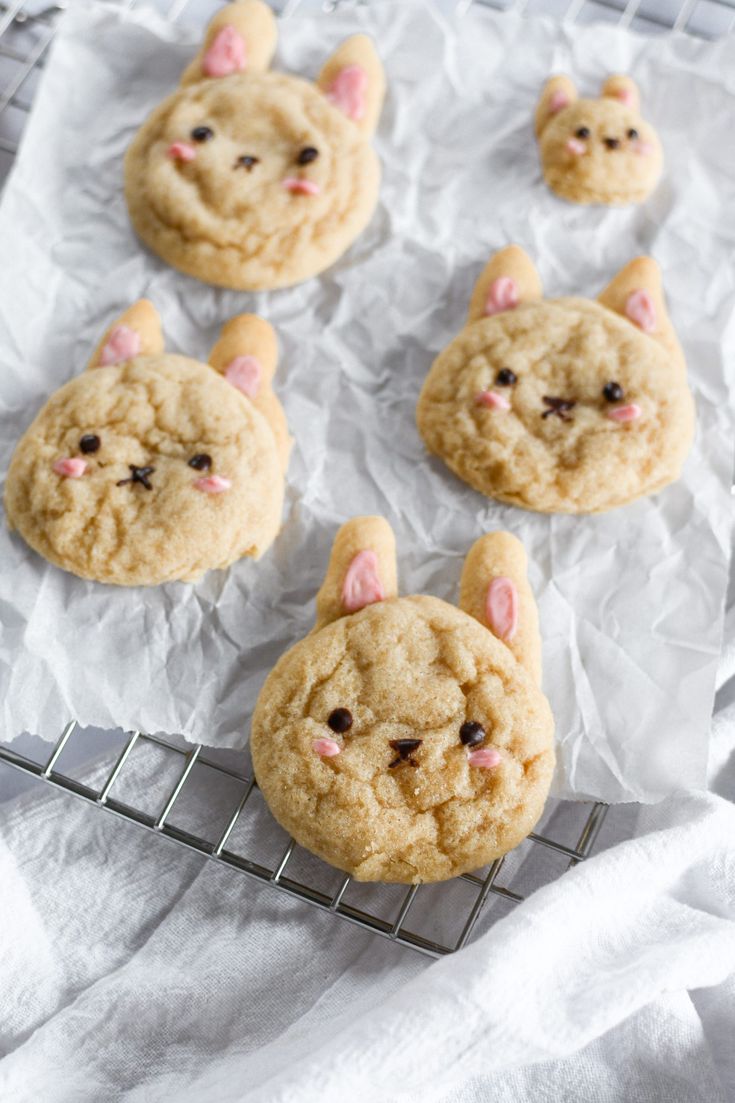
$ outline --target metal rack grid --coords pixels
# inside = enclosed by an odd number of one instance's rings
[[[605,804],[566,805],[584,817],[571,842],[563,840],[558,825],[532,834],[520,848],[481,871],[454,880],[469,889],[459,913],[459,931],[451,937],[423,934],[417,921],[422,899],[435,900],[431,890],[446,890],[447,886],[402,886],[399,897],[361,905],[348,899],[353,879],[341,874],[330,892],[316,886],[313,858],[310,877],[297,874],[299,848],[289,839],[274,859],[266,861],[258,845],[256,857],[235,847],[236,830],[250,814],[257,794],[256,780],[245,772],[224,764],[216,752],[135,732],[129,733],[113,759],[96,767],[102,784],[81,780],[60,769],[60,761],[78,729],[74,720],[65,727],[48,758],[42,763],[0,744],[0,762],[48,784],[245,875],[389,939],[437,957],[465,946],[483,913],[490,911],[490,901],[513,905],[524,899],[524,892],[517,890],[519,880],[528,885],[527,870],[535,864],[542,866],[542,880],[551,881],[562,869],[550,873],[548,860],[553,856],[567,868],[591,855],[607,811]],[[0,184],[11,166],[31,105],[37,80],[67,0],[0,0]],[[598,19],[652,33],[675,29],[703,37],[715,37],[735,30],[735,0],[447,0],[447,6],[466,11],[474,1],[504,11],[551,14],[561,20],[588,22]],[[240,792],[219,832],[212,835],[193,832],[170,822],[198,766],[205,766],[239,786]],[[156,814],[116,797],[135,749],[146,745],[162,751],[174,767],[174,780]],[[194,0],[163,0],[164,14],[176,21]],[[309,0],[289,0],[275,5],[285,17],[309,5]],[[312,6],[328,12],[342,6],[343,0],[321,0]],[[203,22],[220,3],[208,0],[209,10],[196,17]],[[132,7],[136,0],[116,0],[123,7]],[[550,817],[556,820],[552,801]]]

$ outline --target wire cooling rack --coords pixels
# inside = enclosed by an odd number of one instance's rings
[[[239,873],[389,939],[438,958],[465,946],[481,918],[500,916],[538,885],[551,881],[592,853],[608,809],[605,805],[550,801],[539,829],[510,854],[484,869],[439,886],[361,886],[314,858],[285,836],[266,813],[253,776],[227,753],[139,733],[99,733],[107,749],[80,778],[73,767],[75,741],[84,742],[84,735],[73,721],[66,725],[49,755],[41,761],[0,743],[0,763],[171,841]],[[35,88],[60,15],[71,0],[0,0],[0,186],[12,164],[32,102]],[[613,22],[652,34],[674,29],[709,39],[735,31],[735,0],[476,0],[496,9],[550,14],[561,20]],[[202,770],[216,777],[220,817],[204,816],[205,827],[192,828],[185,807],[197,791]],[[156,808],[146,807],[138,788],[125,786],[142,752],[155,753]],[[203,25],[219,5],[219,0],[158,0],[156,6],[173,21],[184,15]],[[333,11],[342,0],[286,0],[273,6],[285,17],[297,8]],[[446,9],[466,10],[474,0],[444,0]],[[120,7],[133,7],[136,0],[118,0]],[[213,800],[211,784],[205,800]]]

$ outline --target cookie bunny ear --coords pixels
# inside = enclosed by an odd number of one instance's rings
[[[550,120],[561,111],[570,105],[578,99],[578,92],[571,79],[563,75],[552,76],[546,83],[538,102],[535,114],[535,129],[536,137],[539,138]]]
[[[515,308],[521,303],[536,300],[542,297],[542,289],[540,279],[532,261],[522,248],[515,244],[501,250],[494,255],[483,270],[476,283],[471,297],[467,320],[468,324],[498,313]]]
[[[628,263],[615,277],[597,298],[599,303],[626,318],[639,329],[660,341],[683,363],[684,357],[675,331],[669,318],[664,296],[660,268],[651,257],[641,256]]]
[[[378,601],[397,596],[397,579],[395,539],[388,522],[380,516],[354,517],[339,529],[334,542],[326,575],[316,599],[317,614],[315,630]]]
[[[218,78],[242,71],[262,71],[267,69],[274,53],[277,40],[277,27],[273,13],[268,5],[260,0],[237,0],[220,10],[210,22],[201,49],[182,75],[180,84],[184,85],[210,78]]]
[[[483,536],[474,543],[466,558],[460,584],[460,608],[480,622],[508,647],[520,664],[524,666],[537,683],[541,684],[541,644],[537,606],[526,575],[527,559],[523,546],[518,539],[506,532],[494,532]]]
[[[624,75],[611,75],[602,86],[601,94],[602,98],[611,98],[619,101],[637,112],[640,108],[640,95],[637,85],[631,78]]]
[[[354,122],[357,127],[367,135],[371,135],[376,129],[385,93],[385,79],[384,70],[371,39],[365,35],[359,34],[346,39],[327,61],[319,74],[317,85],[326,95],[330,102]]]
[[[292,444],[284,412],[272,389],[272,381],[276,370],[278,355],[277,339],[273,327],[261,317],[251,314],[243,314],[232,319],[223,326],[220,336],[209,356],[209,364],[234,387],[249,398],[265,417],[273,431],[282,465],[286,469]]]
[[[147,356],[159,354],[165,350],[159,314],[149,300],[141,299],[126,310],[105,332],[88,363],[88,369],[116,364],[140,355]]]

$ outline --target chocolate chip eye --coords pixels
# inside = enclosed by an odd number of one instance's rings
[[[578,128],[576,132],[576,137],[583,139],[588,139],[591,133],[589,127],[583,126]]]
[[[630,128],[627,132],[627,137],[632,140],[636,140],[639,136],[639,132],[634,128]]]
[[[475,721],[467,721],[460,727],[460,740],[463,745],[471,747],[476,746],[484,741],[486,735],[484,727],[479,723]]]
[[[210,140],[214,137],[214,132],[210,127],[203,125],[194,128],[191,132],[191,139],[198,142],[206,142]]]
[[[302,149],[299,153],[296,160],[299,165],[306,165],[316,160],[319,155],[319,151],[314,147],[309,146]]]
[[[517,381],[517,376],[510,368],[501,368],[496,377],[496,384],[503,386],[509,386],[515,384]]]
[[[251,155],[243,155],[238,158],[237,165],[244,167],[249,173],[254,166],[261,162],[258,157]]]
[[[329,716],[327,722],[330,729],[337,733],[341,734],[347,732],[351,727],[353,723],[353,718],[351,713],[348,709],[340,707],[332,711]]]
[[[622,400],[624,396],[623,388],[616,382],[612,381],[606,383],[603,389],[603,397],[609,402],[618,402]]]
[[[194,469],[200,471],[209,469],[212,464],[212,458],[207,454],[196,454],[188,460],[188,465]]]
[[[101,442],[99,436],[92,434],[86,434],[81,437],[79,444],[80,451],[85,454],[97,452],[101,445]]]

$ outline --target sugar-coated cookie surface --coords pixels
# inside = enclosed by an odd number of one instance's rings
[[[435,361],[423,387],[417,409],[417,424],[425,444],[463,480],[489,497],[538,511],[581,513],[607,510],[654,492],[678,478],[694,436],[694,407],[687,383],[684,356],[666,312],[658,267],[651,258],[641,257],[628,264],[596,300],[576,298],[543,299],[539,278],[529,257],[515,245],[496,254],[483,271],[473,292],[467,325]]]
[[[541,687],[540,641],[536,606],[525,575],[526,559],[521,543],[507,533],[491,533],[476,541],[466,560],[460,588],[460,608],[429,596],[397,597],[394,535],[384,518],[364,517],[346,523],[337,535],[325,581],[318,596],[316,629],[281,658],[262,688],[253,719],[251,745],[255,775],[274,816],[302,845],[359,880],[413,883],[443,880],[480,867],[510,850],[532,830],[542,812],[554,766],[554,723]]]
[[[544,177],[549,187],[563,199],[582,204],[622,205],[642,202],[657,185],[663,166],[662,147],[655,130],[641,115],[639,93],[635,82],[628,77],[617,75],[606,79],[598,99],[579,98],[573,82],[566,76],[553,76],[545,85],[536,110],[535,125]]]
[[[49,399],[18,444],[9,469],[5,493],[6,518],[31,547],[53,563],[81,577],[121,585],[150,585],[175,580],[194,580],[211,568],[225,567],[241,557],[262,555],[280,527],[285,471],[290,445],[285,419],[270,384],[277,358],[275,333],[257,316],[243,315],[226,324],[207,364],[164,352],[159,320],[153,306],[144,300],[134,305],[107,331],[84,373],[65,384]]]
[[[167,263],[207,283],[246,291],[286,287],[314,276],[335,262],[366,227],[377,201],[381,169],[369,141],[377,122],[384,93],[384,72],[370,40],[362,34],[346,40],[324,66],[315,83],[267,70],[276,44],[276,23],[270,8],[260,0],[238,0],[222,9],[211,23],[201,50],[184,74],[180,88],[153,112],[136,136],[125,158],[125,189],[132,223],[143,241]]]

